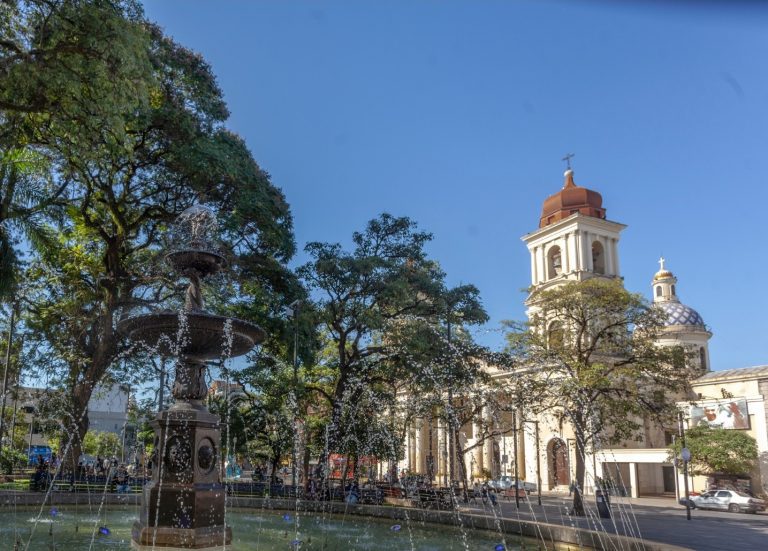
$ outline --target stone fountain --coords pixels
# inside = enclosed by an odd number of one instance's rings
[[[225,487],[222,481],[220,434],[220,418],[210,413],[204,405],[207,389],[205,380],[206,360],[243,355],[264,339],[265,333],[254,324],[205,312],[201,288],[202,279],[223,270],[227,262],[216,243],[217,220],[211,210],[197,204],[183,212],[178,218],[171,234],[170,249],[165,259],[175,272],[190,280],[182,312],[164,311],[128,317],[118,324],[119,331],[134,341],[142,343],[161,355],[176,358],[175,379],[172,392],[176,402],[167,410],[160,413],[152,423],[155,434],[151,481],[144,487],[140,516],[132,530],[132,547],[195,549],[219,548],[232,542],[231,528],[225,524]]]

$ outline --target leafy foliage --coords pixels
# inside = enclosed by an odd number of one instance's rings
[[[584,460],[587,449],[605,442],[616,443],[639,436],[643,419],[652,419],[662,423],[667,422],[675,408],[675,402],[687,389],[694,372],[687,364],[688,354],[681,348],[657,346],[656,342],[663,329],[664,314],[649,305],[642,296],[626,291],[619,280],[594,279],[581,282],[569,282],[555,288],[534,292],[528,300],[534,312],[528,325],[510,325],[513,329],[507,336],[509,348],[542,384],[537,385],[540,404],[571,423],[576,437],[576,483],[583,489],[585,472]],[[574,511],[583,512],[580,491],[574,495]]]
[[[86,434],[82,444],[82,451],[87,454],[97,457],[106,458],[119,457],[121,449],[121,442],[119,437],[116,433],[97,431],[88,431]]]
[[[689,464],[689,472],[693,475],[727,474],[742,475],[750,472],[756,464],[758,457],[758,450],[756,440],[744,431],[709,427],[701,424],[686,431],[686,447],[691,451],[691,460]],[[678,438],[670,448],[670,461],[680,456],[682,445],[682,440]]]
[[[445,285],[444,274],[436,262],[428,258],[424,247],[432,237],[407,218],[383,214],[369,222],[364,230],[353,234],[353,250],[345,251],[339,244],[311,243],[305,248],[312,260],[297,271],[316,299],[314,305],[323,345],[317,362],[303,371],[305,391],[323,397],[316,410],[325,411],[328,419],[328,443],[324,451],[350,454],[357,457],[372,454],[395,459],[401,454],[406,427],[414,416],[427,410],[428,394],[438,395],[452,385],[461,386],[481,373],[482,356],[469,338],[457,339],[453,344],[445,338],[445,322],[470,325],[485,322],[487,318],[474,285],[465,285],[449,290]],[[408,396],[405,402],[398,396]]]
[[[162,235],[175,216],[195,202],[205,202],[219,215],[225,243],[232,253],[234,283],[215,298],[224,311],[245,311],[247,318],[266,325],[277,315],[288,291],[297,293],[295,279],[281,264],[294,253],[291,216],[285,198],[256,163],[242,140],[224,127],[228,112],[210,66],[198,55],[175,43],[145,19],[135,2],[114,0],[49,2],[34,0],[3,5],[0,24],[10,31],[0,45],[0,109],[0,136],[23,156],[38,154],[46,162],[39,181],[40,197],[22,201],[18,178],[10,179],[15,165],[7,161],[1,197],[9,204],[8,216],[35,209],[42,231],[24,233],[32,246],[24,297],[28,325],[33,335],[34,365],[47,372],[53,383],[68,390],[64,434],[73,436],[73,457],[88,425],[86,406],[95,385],[107,375],[124,380],[144,380],[142,350],[132,350],[115,328],[119,318],[132,308],[171,304],[181,287],[162,266]],[[4,224],[5,248],[9,249],[11,225]],[[19,262],[8,260],[7,270],[16,270]],[[257,301],[265,307],[250,307]]]

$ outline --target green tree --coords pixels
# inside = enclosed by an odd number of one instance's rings
[[[44,0],[12,0],[0,4],[0,296],[11,296],[17,279],[18,265],[15,246],[20,236],[39,245],[49,238],[45,230],[45,219],[66,203],[64,193],[70,182],[67,164],[58,151],[63,145],[88,147],[100,138],[117,142],[126,131],[122,114],[139,110],[149,103],[150,88],[144,76],[151,68],[148,33],[142,20],[140,6],[132,0],[65,0],[57,3]]]
[[[295,400],[304,395],[301,388],[297,388],[293,375],[293,366],[272,355],[266,355],[262,353],[256,359],[255,363],[232,375],[242,389],[242,393],[230,400],[230,416],[221,418],[229,420],[228,434],[222,440],[229,446],[233,446],[235,438],[237,442],[237,453],[244,453],[252,463],[262,461],[270,464],[272,481],[276,479],[281,461],[291,452],[297,430],[293,417],[298,410]]]
[[[328,438],[324,452],[344,452],[363,455],[383,446],[394,451],[400,448],[395,442],[384,443],[379,440],[382,431],[360,432],[367,425],[356,423],[356,419],[369,419],[374,413],[397,409],[396,400],[398,386],[419,381],[435,385],[437,374],[427,366],[446,366],[435,360],[445,353],[438,331],[447,310],[448,292],[444,283],[444,274],[435,261],[429,259],[424,248],[432,236],[417,229],[416,223],[407,218],[383,214],[368,223],[364,231],[353,233],[353,250],[347,253],[339,244],[309,243],[305,250],[312,259],[297,271],[316,299],[315,308],[323,345],[317,362],[305,369],[306,389],[322,397],[327,408]],[[477,289],[469,284],[453,290],[452,300],[467,306],[463,324],[483,323],[487,317],[479,302]],[[390,423],[389,440],[396,438],[398,430]],[[328,457],[324,453],[321,459],[324,464]]]
[[[716,428],[700,425],[686,431],[686,447],[691,451],[691,459],[689,463],[689,474],[694,475],[727,474],[742,475],[750,472],[754,467],[758,459],[758,450],[756,440],[744,431],[728,429]],[[679,457],[682,449],[682,440],[678,438],[670,448],[669,460]]]
[[[538,403],[571,424],[576,440],[575,481],[580,489],[585,487],[585,454],[602,442],[615,443],[640,436],[643,420],[650,419],[660,423],[668,422],[674,412],[675,402],[687,389],[694,372],[687,364],[688,354],[680,347],[660,347],[656,343],[664,326],[664,313],[650,306],[642,296],[626,291],[619,280],[594,279],[581,282],[570,282],[554,288],[534,292],[528,302],[536,311],[528,324],[515,326],[507,336],[509,348],[527,368],[523,376],[537,378]],[[578,490],[573,499],[574,514],[584,514],[582,494]]]
[[[219,215],[223,241],[232,254],[234,282],[215,297],[224,311],[233,311],[263,299],[265,307],[248,309],[248,318],[264,325],[270,324],[286,289],[293,290],[291,274],[282,265],[294,252],[291,216],[283,195],[258,166],[242,140],[224,127],[228,113],[211,69],[200,56],[173,42],[126,3],[96,2],[112,10],[109,25],[114,28],[117,52],[136,52],[146,63],[134,63],[136,86],[146,100],[135,102],[112,101],[107,91],[94,96],[92,108],[99,114],[102,100],[110,116],[107,124],[69,124],[68,120],[53,122],[39,141],[56,157],[54,180],[67,180],[66,204],[46,220],[52,237],[45,246],[35,247],[27,275],[30,284],[26,292],[27,323],[35,335],[36,366],[49,372],[54,383],[67,390],[63,430],[70,452],[65,467],[74,467],[88,425],[87,403],[96,384],[109,382],[105,374],[122,380],[141,379],[148,362],[116,330],[117,321],[132,307],[152,308],[181,296],[182,286],[162,265],[161,237],[168,225],[183,209],[198,201],[206,203]],[[83,76],[92,76],[92,86],[99,87],[110,76],[87,64]],[[75,9],[67,18],[94,17],[92,11]],[[85,26],[76,24],[73,36],[88,43],[93,37],[79,34]]]
[[[86,454],[103,458],[119,457],[121,449],[121,441],[119,436],[115,433],[99,431],[88,431],[85,435],[82,446],[82,451]]]

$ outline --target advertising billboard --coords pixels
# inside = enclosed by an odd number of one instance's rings
[[[742,398],[731,398],[729,399],[701,402],[691,406],[690,411],[690,427],[704,425],[714,428],[735,429],[749,429],[750,425],[746,399]]]

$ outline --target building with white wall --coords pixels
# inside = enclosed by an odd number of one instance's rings
[[[535,292],[573,281],[581,281],[591,278],[621,279],[618,244],[625,225],[608,219],[599,193],[575,184],[573,170],[565,171],[563,189],[544,200],[538,229],[522,237],[530,253],[531,293],[526,301],[529,318],[537,313]],[[693,396],[680,396],[681,404],[689,404],[691,399],[728,394],[746,399],[749,410],[749,431],[756,438],[761,454],[761,466],[747,475],[752,488],[762,489],[768,467],[768,439],[765,401],[768,397],[768,367],[710,373],[708,342],[712,335],[698,311],[680,302],[677,288],[678,280],[661,259],[660,267],[651,280],[651,295],[654,305],[664,311],[667,317],[659,345],[682,345],[695,354],[695,366],[703,375],[695,381]],[[469,478],[479,479],[513,473],[516,467],[520,478],[534,482],[540,473],[543,491],[566,491],[573,477],[576,450],[573,431],[556,412],[519,422],[514,432],[488,439],[467,454],[466,471]],[[591,492],[597,478],[609,478],[617,482],[628,495],[678,495],[683,480],[669,457],[668,447],[675,433],[645,422],[642,441],[625,442],[620,446],[589,451],[586,462],[587,493]],[[398,463],[398,469],[429,475],[438,483],[446,482],[449,460],[447,429],[438,420],[419,419],[407,431],[404,459]],[[458,437],[464,449],[478,443],[479,426],[468,424],[460,428]],[[691,480],[692,487],[702,489],[707,480]],[[512,424],[512,419],[502,419],[501,423]],[[492,366],[490,373],[498,375]]]

